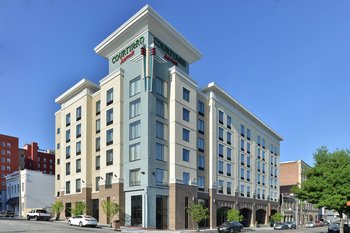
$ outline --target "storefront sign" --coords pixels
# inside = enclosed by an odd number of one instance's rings
[[[137,39],[130,44],[125,48],[123,49],[115,55],[113,56],[111,60],[113,64],[114,64],[120,60],[120,64],[124,63],[127,59],[131,57],[135,54],[134,49],[135,49],[144,43],[145,40],[143,36],[141,36],[141,37]]]
[[[158,39],[159,38],[154,37],[154,44],[159,48],[165,53],[164,58],[165,59],[171,62],[175,65],[181,64],[184,68],[187,65],[185,60],[172,50],[165,44]]]

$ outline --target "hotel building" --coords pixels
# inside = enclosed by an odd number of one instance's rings
[[[228,208],[236,208],[245,216],[245,225],[268,224],[269,216],[279,209],[279,151],[281,136],[260,120],[213,82],[201,89],[189,75],[189,65],[203,56],[177,31],[150,7],[146,5],[95,48],[95,52],[109,61],[109,74],[96,85],[84,78],[56,99],[56,103],[60,104],[60,108],[56,113],[56,197],[64,203],[67,217],[76,202],[86,202],[91,215],[95,216],[102,223],[109,222],[100,205],[103,200],[110,200],[118,203],[122,209],[117,217],[124,225],[166,229],[185,229],[194,227],[186,211],[187,207],[194,203],[201,203],[209,209],[210,217],[200,225],[213,228],[224,221]]]

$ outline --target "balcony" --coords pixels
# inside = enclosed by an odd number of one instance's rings
[[[140,181],[130,181],[129,187],[130,186],[131,187],[136,186],[140,186],[141,185]]]

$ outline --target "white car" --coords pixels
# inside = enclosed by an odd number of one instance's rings
[[[68,224],[69,226],[76,225],[81,227],[85,226],[89,226],[96,227],[97,225],[97,220],[91,216],[85,215],[76,215],[78,216],[70,217],[68,220]]]
[[[306,228],[311,228],[316,227],[316,224],[314,222],[310,221],[308,223],[307,221]]]

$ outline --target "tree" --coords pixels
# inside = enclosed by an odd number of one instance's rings
[[[72,213],[74,216],[79,215],[85,214],[84,213],[86,210],[87,206],[85,202],[76,202],[74,208],[72,208]]]
[[[344,225],[343,224],[343,213],[347,212],[346,202],[350,200],[350,150],[337,150],[330,153],[326,147],[320,147],[314,155],[315,166],[306,171],[306,179],[299,187],[297,186],[293,187],[292,191],[296,194],[299,199],[308,201],[310,203],[314,204],[318,207],[325,207],[328,209],[332,209],[338,212],[341,221],[340,228],[340,232],[343,232]]]
[[[109,221],[111,224],[111,220],[120,210],[120,206],[116,203],[109,200],[104,200],[103,202],[102,200],[101,206],[104,213],[106,214]]]
[[[56,215],[56,220],[59,220],[60,218],[60,213],[63,211],[64,207],[64,206],[61,200],[57,200],[54,204],[52,204],[51,208],[53,213],[57,214]]]
[[[230,209],[227,213],[227,220],[231,222],[233,221],[240,222],[244,219],[243,215],[240,214],[240,211],[232,208],[233,209]]]
[[[198,223],[203,220],[207,219],[209,216],[208,212],[208,208],[203,207],[203,205],[198,203],[199,204],[193,204],[187,208],[187,211],[191,217],[192,221],[196,223],[196,229],[198,233],[199,231],[199,227]]]
[[[271,220],[274,222],[272,223],[281,222],[282,218],[283,220],[283,215],[280,213],[278,212],[276,213],[271,216]]]

